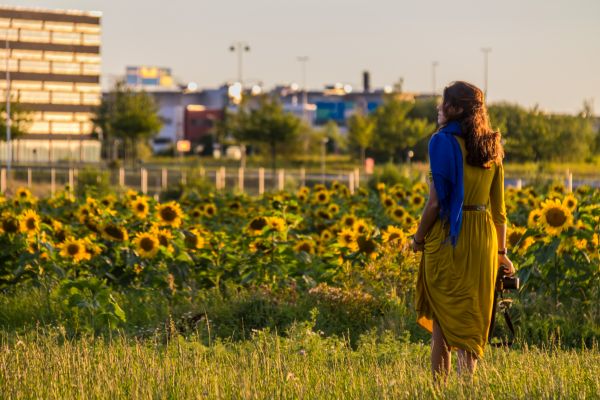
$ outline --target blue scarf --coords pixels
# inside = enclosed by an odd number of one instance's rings
[[[460,232],[462,221],[462,207],[464,199],[463,166],[463,160],[460,145],[454,135],[462,135],[460,123],[456,121],[450,121],[431,137],[429,144],[429,155],[431,172],[434,184],[440,204],[440,218],[444,221],[448,219],[450,223],[450,239],[453,246],[455,246]]]

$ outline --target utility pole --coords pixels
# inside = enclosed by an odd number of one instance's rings
[[[487,47],[481,49],[484,55],[484,96],[486,103],[487,101],[488,87],[488,56],[492,49],[491,47]]]
[[[12,154],[11,147],[11,126],[12,122],[11,117],[10,96],[11,88],[9,58],[10,60],[10,51],[8,35],[9,29],[7,29],[5,45],[6,55],[6,80],[7,84],[6,93],[6,132],[7,154],[6,153],[7,161],[6,159],[7,166],[7,179],[10,180],[10,174]]]
[[[308,120],[306,111],[307,103],[307,97],[306,74],[306,65],[310,57],[306,56],[300,56],[296,59],[301,63],[302,67],[302,88],[303,92],[302,107],[303,107],[302,112],[303,118],[306,122]]]
[[[435,98],[437,92],[436,73],[436,68],[438,67],[439,63],[440,62],[434,61],[432,63],[432,92]]]
[[[238,70],[238,80],[242,86],[243,90],[243,53],[251,51],[248,42],[238,41],[232,44],[228,49],[232,52],[237,52]]]

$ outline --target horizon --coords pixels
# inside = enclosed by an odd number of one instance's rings
[[[307,87],[311,90],[322,89],[325,85],[340,82],[362,89],[362,70],[370,71],[372,89],[392,85],[400,78],[404,79],[404,92],[432,93],[432,63],[437,62],[435,81],[437,94],[452,80],[466,80],[484,89],[484,58],[482,48],[490,48],[488,103],[508,102],[531,108],[536,105],[545,112],[574,114],[582,110],[584,101],[591,101],[596,116],[600,102],[600,41],[600,3],[589,0],[570,2],[563,0],[544,1],[536,0],[524,4],[511,0],[499,5],[484,5],[468,0],[458,0],[452,4],[436,2],[437,11],[428,5],[404,5],[381,1],[367,7],[356,1],[331,0],[324,4],[311,0],[283,5],[275,0],[258,0],[250,4],[233,1],[206,6],[181,0],[173,0],[166,9],[163,2],[134,0],[130,2],[55,0],[4,2],[4,5],[17,7],[97,11],[101,13],[102,39],[102,87],[106,90],[115,78],[125,74],[126,66],[159,66],[169,68],[178,82],[196,82],[199,88],[215,88],[237,77],[237,58],[228,48],[236,40],[248,42],[251,51],[244,54],[244,83],[262,81],[266,90],[280,84],[302,83],[302,68],[297,56],[309,56],[306,66]],[[450,46],[441,40],[449,37],[448,30],[456,34],[456,45]],[[141,15],[135,20],[134,31],[127,18],[137,12]],[[371,20],[364,20],[364,10],[374,13]],[[407,37],[406,41],[384,41],[395,37]],[[459,23],[461,29],[451,30],[455,22]]]

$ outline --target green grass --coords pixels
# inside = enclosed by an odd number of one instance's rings
[[[600,392],[600,350],[596,347],[585,350],[569,350],[526,348],[509,351],[489,348],[471,383],[452,372],[447,385],[435,386],[432,382],[429,369],[429,346],[424,344],[410,344],[389,335],[364,334],[356,351],[352,350],[344,340],[315,333],[308,323],[294,325],[282,336],[266,331],[257,331],[252,339],[243,342],[215,341],[207,346],[192,338],[173,336],[168,340],[161,336],[141,341],[121,336],[112,339],[84,338],[70,341],[57,329],[43,333],[34,331],[22,337],[11,333],[0,333],[0,387],[5,398],[82,398],[90,399],[149,398],[270,399],[277,398],[328,399],[476,398],[499,399],[566,398],[573,399],[596,398]]]

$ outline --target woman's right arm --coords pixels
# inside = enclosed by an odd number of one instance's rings
[[[496,167],[496,171],[492,182],[490,194],[490,202],[493,221],[496,229],[498,244],[498,249],[506,249],[506,239],[507,221],[504,194],[504,173],[503,164],[501,163]],[[506,255],[498,254],[499,265],[506,265],[510,276],[516,271],[511,261]]]

